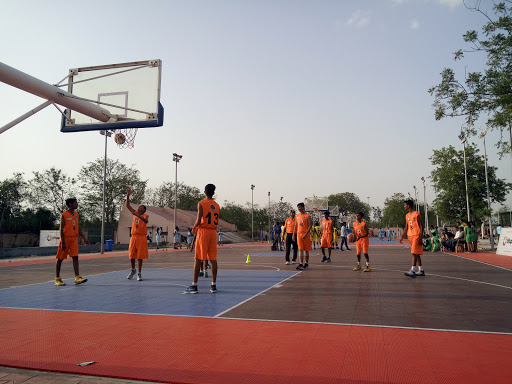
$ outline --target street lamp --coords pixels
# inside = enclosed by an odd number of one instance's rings
[[[106,179],[107,157],[107,138],[112,136],[112,132],[107,130],[100,130],[100,134],[105,136],[105,146],[104,165],[103,188],[103,198],[102,215],[101,238],[100,243],[101,241],[101,254],[104,254],[105,246],[105,209],[106,201],[105,203],[106,197]]]
[[[459,138],[463,144],[464,162],[465,183],[466,194],[467,210],[467,216],[469,222],[470,220],[470,210],[468,192],[467,174],[466,157],[466,141],[467,141],[465,136],[463,132],[458,136]]]
[[[416,212],[417,211],[419,211],[419,209],[418,194],[417,187],[415,185],[413,186],[415,197]]]
[[[367,196],[368,205],[369,207],[369,211],[368,215],[371,216],[371,211],[370,200],[370,196]],[[370,220],[370,217],[367,219]]]
[[[251,204],[251,234],[252,242],[254,242],[254,208],[253,197],[253,193],[255,186],[256,185],[251,185],[251,193],[252,197]]]
[[[269,190],[268,194],[269,202],[268,214],[269,220],[269,233],[270,235],[271,228],[271,224],[270,209],[270,196],[271,194]]]
[[[485,137],[488,130],[488,126],[486,129],[481,132],[478,136],[479,138],[483,138],[484,150],[484,161],[485,167],[486,187],[487,191],[488,209],[490,213],[491,211],[491,204],[489,186],[488,180],[487,161],[485,138]],[[489,224],[490,238],[491,250],[494,250],[494,238],[493,234],[492,225],[491,214],[489,217]]]
[[[424,203],[425,221],[425,227],[427,231],[429,227],[428,218],[428,214],[426,198],[426,186],[424,177],[421,177],[422,183],[423,181],[424,195]]]
[[[178,164],[180,160],[181,160],[183,156],[176,153],[173,153],[173,160],[176,164],[175,177],[175,184],[174,211],[174,227],[176,227],[177,225],[177,220],[176,222],[177,216],[177,174]]]

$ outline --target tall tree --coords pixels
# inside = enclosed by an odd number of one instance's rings
[[[126,188],[131,187],[134,192],[131,197],[131,201],[136,204],[142,203],[145,191],[147,181],[141,180],[139,171],[132,167],[128,167],[117,160],[108,159],[106,170],[106,183],[105,206],[106,222],[110,224],[116,223],[119,216],[120,209],[126,198]],[[82,167],[79,173],[78,178],[81,184],[82,190],[80,197],[80,211],[85,215],[88,220],[101,220],[102,211],[103,193],[104,160],[100,158]]]
[[[146,189],[145,200],[148,205],[174,208],[175,202],[174,196],[175,192],[175,184],[171,182],[163,182],[161,185],[155,188]],[[190,211],[195,211],[197,208],[197,203],[205,197],[198,188],[187,185],[183,183],[178,183],[177,190],[177,208]]]
[[[480,13],[486,22],[480,35],[474,30],[467,31],[463,36],[464,40],[470,46],[465,49],[459,49],[454,54],[456,60],[463,60],[466,54],[482,54],[487,56],[485,72],[468,72],[463,79],[456,77],[454,70],[446,67],[441,73],[441,83],[428,90],[434,98],[435,119],[439,120],[446,117],[464,116],[464,123],[461,129],[469,136],[475,134],[474,124],[482,116],[490,128],[500,130],[502,134],[504,129],[509,128],[512,118],[512,1],[493,2],[494,17],[489,17],[485,11],[481,9],[482,2],[477,1],[475,6],[466,6],[469,10]],[[510,149],[506,140],[502,139],[497,144],[501,154],[507,153]]]
[[[396,193],[391,196],[385,199],[382,220],[382,224],[387,227],[391,226],[395,226],[404,227],[405,223],[405,217],[404,202],[406,199],[405,195],[401,193]]]
[[[22,208],[23,204],[26,199],[26,190],[27,184],[23,177],[23,173],[15,173],[13,177],[0,182],[0,232],[2,232],[5,227],[10,227],[15,221],[20,219],[22,214]]]
[[[349,192],[342,193],[332,194],[328,197],[329,202],[329,206],[338,206],[340,210],[340,215],[345,216],[348,214],[354,214],[360,211],[363,212],[366,218],[370,218],[369,217],[370,208],[368,204],[364,203],[360,200],[358,196],[353,193]]]
[[[29,200],[32,205],[51,211],[54,217],[58,218],[62,212],[67,209],[65,202],[66,198],[76,197],[76,180],[66,175],[62,170],[52,167],[42,172],[33,172],[33,177],[28,184]]]
[[[435,209],[444,220],[452,220],[467,218],[464,166],[464,152],[456,150],[452,145],[435,151],[430,159],[434,168],[430,177],[436,192],[436,197],[433,202]],[[470,212],[472,219],[481,220],[490,214],[487,208],[487,197],[484,158],[478,155],[478,150],[475,145],[467,145],[466,150],[466,157],[469,201],[470,205]],[[493,200],[497,202],[503,202],[512,185],[496,177],[496,167],[488,166],[488,175],[489,187]]]

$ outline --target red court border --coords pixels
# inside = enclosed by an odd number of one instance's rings
[[[186,383],[316,383],[512,383],[512,335],[437,331],[324,324],[140,315],[87,313],[13,309],[0,309],[3,331],[1,335],[0,365],[13,367],[139,380]],[[91,365],[82,368],[76,364],[88,361],[96,361]]]

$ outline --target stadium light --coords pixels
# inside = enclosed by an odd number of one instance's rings
[[[488,130],[487,126],[478,136],[478,137],[483,139],[484,153],[485,176],[486,178],[486,188],[487,192],[488,208],[489,212],[491,212],[491,203],[489,187],[488,178],[487,163],[486,146],[485,137]],[[488,220],[489,220],[490,242],[491,246],[491,250],[494,250],[494,238],[493,234],[492,225],[491,215],[490,213]],[[483,232],[482,235],[483,237]]]
[[[254,242],[254,209],[253,196],[255,185],[251,185],[251,192],[252,196],[251,203],[251,241]]]
[[[176,164],[175,179],[175,194],[174,201],[175,199],[174,206],[174,227],[176,227],[177,225],[177,220],[176,222],[177,216],[177,174],[178,164],[180,160],[181,160],[183,156],[176,153],[173,153],[173,160]],[[176,228],[173,228],[173,229],[174,230]]]
[[[467,140],[464,134],[465,133],[461,133],[458,137],[461,141],[463,145],[464,161],[465,184],[466,193],[467,211],[467,216],[469,222],[470,220],[470,210],[468,192],[467,174],[466,157],[466,142]]]

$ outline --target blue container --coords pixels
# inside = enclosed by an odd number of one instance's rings
[[[113,240],[107,240],[105,241],[106,245],[105,250],[108,251],[112,251],[113,249]]]

